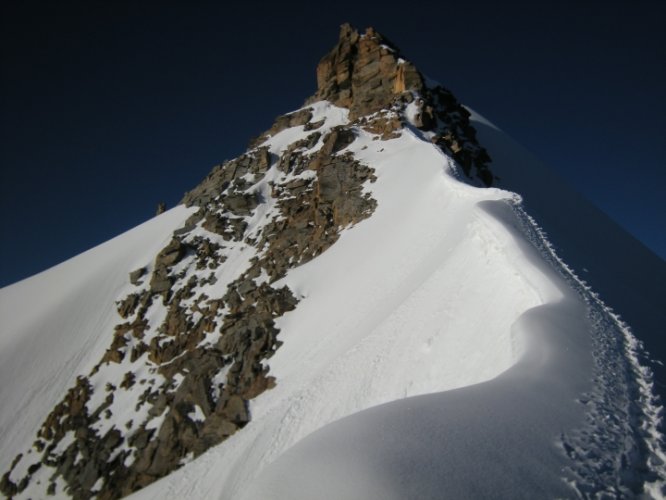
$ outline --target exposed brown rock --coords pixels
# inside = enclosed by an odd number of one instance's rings
[[[309,101],[327,100],[339,106],[349,108],[351,120],[390,107],[395,96],[406,91],[421,92],[424,88],[423,78],[412,64],[400,58],[400,54],[388,40],[371,28],[362,36],[347,23],[341,27],[338,45],[321,60],[317,68],[318,91]]]
[[[215,167],[207,177],[195,188],[186,194],[181,202],[188,206],[197,205],[202,207],[219,196],[227,189],[233,180],[238,179],[247,174],[253,174],[259,176],[267,171],[272,161],[272,159],[268,149],[264,147],[251,150],[238,158],[224,163]]]
[[[247,223],[243,219],[235,217],[230,217],[225,215],[221,216],[215,213],[206,214],[202,227],[214,233],[221,235],[226,240],[232,240],[239,241],[243,239],[243,236],[247,227]]]
[[[418,96],[417,104],[420,109],[414,118],[414,126],[425,131],[443,132],[435,142],[458,162],[466,176],[479,179],[486,186],[491,186],[494,178],[488,166],[490,158],[485,150],[476,141],[475,132],[468,119],[469,113],[457,101],[449,91],[440,86],[429,88],[425,85],[424,79],[412,63],[402,58],[398,50],[384,37],[369,27],[362,36],[347,23],[341,27],[338,44],[320,62],[317,68],[318,91],[306,103],[311,103],[321,100],[327,100],[339,106],[349,108],[351,121],[359,120],[367,131],[378,134],[383,141],[396,137],[403,124],[397,116],[390,117],[389,110],[403,112],[406,103],[412,102],[414,95]],[[378,112],[383,116],[374,116]]]
[[[133,271],[129,274],[130,282],[133,285],[139,285],[140,283],[141,278],[145,275],[146,271],[145,267],[143,267]]]
[[[237,395],[233,395],[225,400],[219,413],[225,417],[229,421],[238,426],[244,426],[249,420],[249,414],[246,400]]]
[[[140,294],[134,293],[129,295],[122,300],[117,303],[117,309],[120,316],[124,319],[133,314],[139,304],[140,300]]]
[[[352,143],[356,138],[353,130],[339,126],[333,128],[323,140],[323,145],[319,154],[320,157],[327,157],[337,153]]]
[[[222,198],[222,203],[225,209],[233,214],[241,216],[250,215],[254,209],[258,206],[259,200],[256,194],[240,193],[232,193]]]

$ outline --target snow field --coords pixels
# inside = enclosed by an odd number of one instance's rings
[[[513,199],[512,193],[496,189],[475,189],[456,180],[447,174],[447,157],[406,130],[401,138],[390,141],[375,141],[363,131],[350,147],[357,159],[376,168],[377,181],[367,187],[379,204],[372,217],[343,232],[339,241],[320,257],[290,272],[284,281],[300,300],[298,307],[278,320],[282,345],[269,362],[278,385],[251,404],[252,424],[191,464],[137,494],[136,498],[158,498],[165,490],[176,497],[237,498],[247,492],[245,498],[288,498],[304,485],[272,495],[262,488],[262,471],[281,461],[281,455],[312,433],[344,417],[378,405],[407,397],[471,386],[495,378],[520,360],[530,335],[515,325],[523,313],[546,302],[563,300],[562,285],[525,257],[514,235],[482,207],[481,202]],[[358,483],[356,493],[374,491],[380,499],[383,493],[380,480],[369,489]],[[330,489],[331,498],[344,498],[336,488]],[[259,490],[247,489],[256,479]],[[308,456],[309,463],[317,463],[316,457]],[[359,462],[371,464],[364,456]],[[278,466],[282,478],[286,471]]]

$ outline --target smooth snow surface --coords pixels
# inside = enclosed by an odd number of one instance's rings
[[[396,139],[381,142],[362,130],[348,148],[358,160],[374,168],[378,181],[365,187],[379,204],[371,217],[343,232],[339,240],[319,257],[294,270],[282,280],[300,301],[296,309],[277,320],[282,345],[268,363],[278,385],[251,402],[252,421],[241,431],[177,471],[130,497],[136,499],[351,499],[526,498],[629,497],[642,488],[658,499],[665,475],[659,421],[661,408],[651,396],[652,378],[631,330],[570,267],[557,256],[568,243],[566,230],[557,232],[557,250],[520,202],[525,195],[532,216],[530,190],[479,189],[460,182],[454,162],[411,128]],[[41,421],[78,373],[86,373],[106,349],[110,337],[97,335],[108,331],[115,322],[114,300],[123,294],[128,272],[149,263],[191,211],[179,207],[52,270],[0,291],[0,368],[4,382],[0,394],[1,466],[6,470],[15,453],[28,444]],[[482,142],[495,160],[504,187],[511,188],[512,156],[527,161],[505,135],[477,116]],[[542,225],[564,213],[573,226],[580,219],[600,217],[580,201],[576,213],[552,201],[540,203],[536,218]],[[663,274],[663,264],[633,262],[644,255],[613,232],[626,262],[620,270],[603,267],[606,257],[599,258],[593,275],[623,273],[626,267],[654,265],[657,277]],[[657,334],[658,297],[626,300],[631,310],[649,317],[640,325],[646,336]],[[346,112],[327,103],[317,103],[313,120],[326,119],[324,128],[348,122]],[[267,139],[271,152],[278,153],[308,133],[295,126]],[[623,297],[617,284],[612,306],[623,313]],[[567,187],[556,186],[564,200],[574,199]],[[649,292],[660,282],[649,281]]]

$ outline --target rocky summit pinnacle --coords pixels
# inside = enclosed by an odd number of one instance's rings
[[[400,53],[400,49],[371,26],[362,34],[346,22],[341,26],[338,42],[332,50],[322,58],[317,67],[317,92],[305,102],[306,106],[321,101],[327,101],[337,106],[349,109],[349,119],[359,124],[369,131],[381,134],[383,139],[392,138],[402,127],[411,125],[428,134],[428,138],[456,161],[468,178],[479,181],[486,186],[491,186],[495,178],[489,167],[491,159],[486,150],[477,142],[475,129],[470,124],[468,110],[460,104],[452,93],[438,83],[428,82],[420,71]],[[279,117],[270,130],[253,142],[250,146],[255,146],[285,128],[307,123],[307,107],[299,112]]]
[[[350,109],[350,120],[390,107],[395,96],[407,91],[422,93],[425,87],[423,78],[414,65],[401,57],[398,49],[384,37],[371,27],[362,35],[348,24],[344,24],[341,28],[338,44],[320,62],[317,68],[317,78],[318,90],[310,101],[327,100],[336,105]]]

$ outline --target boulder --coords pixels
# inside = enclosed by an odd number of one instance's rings
[[[145,275],[146,271],[146,267],[143,267],[129,273],[130,284],[135,285],[135,286],[140,284],[141,280],[141,278]]]
[[[163,266],[168,267],[176,263],[181,260],[185,253],[185,247],[179,238],[173,238],[169,244],[161,250],[155,259],[156,267]]]
[[[352,129],[339,126],[333,128],[325,137],[323,141],[324,143],[318,155],[326,157],[330,156],[344,149],[354,141],[356,137]]]
[[[166,268],[160,267],[155,270],[151,278],[150,285],[150,289],[152,293],[161,293],[168,292],[172,288],[173,284],[173,279],[169,276]]]
[[[117,305],[117,310],[120,316],[125,319],[126,318],[134,313],[139,303],[140,298],[139,294],[134,293],[129,295],[122,300],[116,303]]]
[[[239,193],[234,193],[226,196],[222,199],[222,203],[225,209],[234,214],[244,216],[251,215],[252,211],[259,205],[259,200],[257,194]]]
[[[224,403],[223,407],[219,413],[237,426],[244,426],[249,420],[249,414],[246,401],[237,395],[231,395]]]

